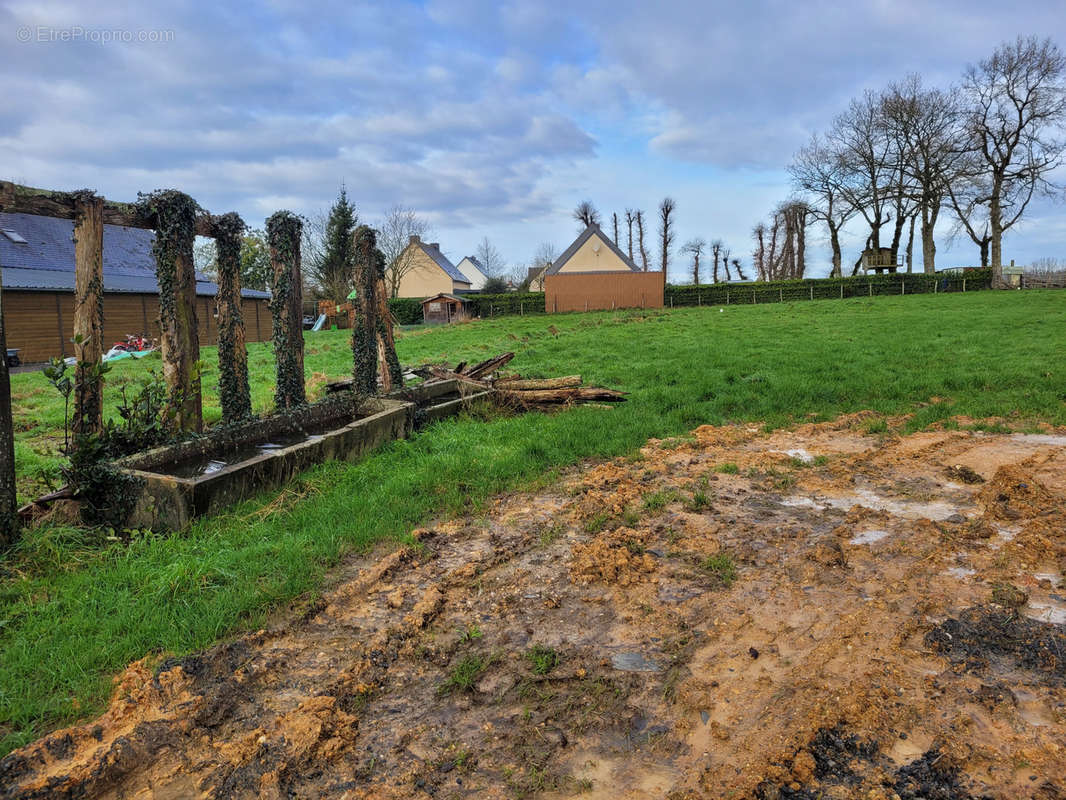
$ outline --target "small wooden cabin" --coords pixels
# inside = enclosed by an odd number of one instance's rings
[[[422,301],[424,323],[447,323],[457,320],[466,319],[468,315],[467,309],[468,301],[459,296],[447,293],[440,293]]]
[[[861,256],[861,265],[866,275],[872,270],[879,275],[886,273],[895,273],[903,265],[893,258],[891,247],[880,247],[875,249],[871,248],[864,250]]]

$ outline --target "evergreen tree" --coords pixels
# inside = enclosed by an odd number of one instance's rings
[[[356,209],[349,201],[343,184],[338,197],[331,208],[325,230],[323,253],[319,263],[310,265],[312,278],[325,298],[343,303],[352,288],[352,278],[354,263],[354,249],[353,236],[357,223]]]

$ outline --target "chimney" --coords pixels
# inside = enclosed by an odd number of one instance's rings
[[[439,243],[431,243],[428,245],[431,249],[439,251],[440,247]]]
[[[409,244],[413,244],[420,243],[420,237],[417,235],[410,235],[409,238]]]

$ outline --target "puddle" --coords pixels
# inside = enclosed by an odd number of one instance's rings
[[[881,540],[885,538],[889,535],[889,531],[885,530],[876,529],[860,532],[848,541],[849,543],[855,545],[870,544]]]
[[[913,502],[884,497],[869,490],[861,489],[853,493],[835,496],[818,496],[814,498],[802,496],[787,497],[780,501],[782,505],[793,507],[803,507],[824,509],[828,507],[846,511],[857,504],[870,509],[884,511],[905,519],[916,519],[923,518],[936,521],[942,521],[957,514],[963,514],[963,511],[952,504],[943,501],[923,502]]]
[[[1027,617],[1044,622],[1061,625],[1066,624],[1066,602],[1053,599],[1045,601],[1031,600],[1024,612]]]
[[[215,453],[185,460],[172,465],[164,465],[151,471],[186,478],[194,478],[216,473],[227,467],[253,458],[263,453],[277,451],[297,444],[322,438],[322,434],[295,433],[273,437],[271,441],[247,445],[220,454]]]
[[[1013,434],[1009,438],[1013,441],[1042,445],[1061,446],[1066,446],[1066,436],[1061,435],[1041,434]]]
[[[659,672],[663,669],[657,663],[647,658],[638,652],[623,652],[612,655],[611,660],[612,666],[616,669],[629,672]]]

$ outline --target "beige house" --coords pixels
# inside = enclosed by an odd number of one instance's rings
[[[570,246],[541,273],[539,282],[543,285],[543,277],[563,273],[584,273],[629,271],[640,272],[640,268],[602,232],[598,224],[593,223],[586,228]]]
[[[472,289],[471,280],[458,270],[441,251],[439,244],[422,242],[419,236],[411,236],[409,243],[397,261],[402,267],[403,273],[399,283],[398,297],[411,298],[424,298],[443,293],[449,294],[459,291],[468,291]]]

